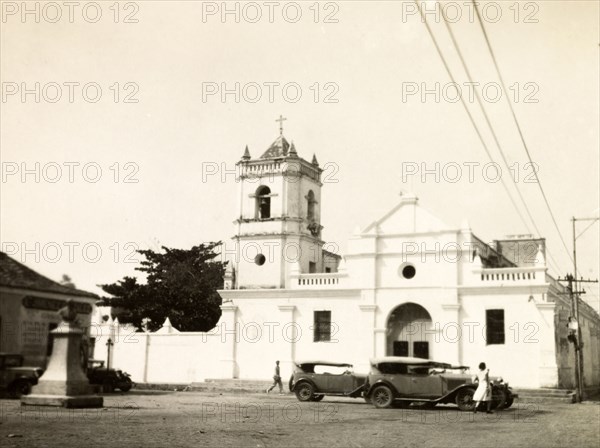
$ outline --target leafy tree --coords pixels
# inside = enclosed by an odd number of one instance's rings
[[[162,252],[143,250],[138,251],[145,258],[136,269],[147,274],[146,284],[140,284],[134,277],[126,277],[112,284],[99,285],[105,292],[114,296],[103,298],[105,304],[116,308],[119,320],[124,323],[130,323],[141,329],[144,318],[149,318],[148,329],[153,331],[159,328],[167,317],[176,328],[182,331],[208,331],[216,325],[221,315],[220,305],[222,300],[216,290],[223,288],[223,277],[226,263],[214,260],[218,255],[214,250],[222,243],[214,242],[192,247],[188,250],[162,247]]]

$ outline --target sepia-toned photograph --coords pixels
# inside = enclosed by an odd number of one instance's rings
[[[0,442],[3,447],[249,447],[589,448],[600,446],[600,2],[596,0],[465,0],[217,1],[182,0],[0,1]]]

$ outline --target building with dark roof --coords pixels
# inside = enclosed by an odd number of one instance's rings
[[[99,298],[96,294],[62,285],[40,274],[0,251],[0,351],[23,354],[26,364],[44,367],[52,348],[52,343],[49,332],[60,324],[61,319],[56,312],[66,304],[67,299],[73,299],[78,315],[78,322],[85,328],[89,328],[91,312],[95,303]]]

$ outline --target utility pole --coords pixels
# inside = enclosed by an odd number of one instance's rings
[[[575,345],[576,369],[576,377],[577,391],[576,398],[579,403],[583,398],[584,379],[583,372],[583,345],[581,329],[581,325],[579,325],[579,295],[585,293],[585,290],[580,290],[577,283],[598,283],[598,280],[585,280],[582,278],[577,281],[577,276],[576,239],[580,236],[595,222],[599,220],[600,218],[578,218],[572,217],[573,251],[573,259],[574,275],[567,275],[565,279],[568,283],[568,291],[571,302],[572,316],[577,323],[577,341]],[[576,221],[594,221],[578,235],[576,235]]]
[[[581,334],[578,322],[578,315],[577,317],[578,309],[577,300],[573,290],[573,276],[569,273],[565,279],[568,283],[567,289],[571,303],[571,309],[572,307],[571,315],[577,323],[577,338],[574,344],[575,350],[575,372],[576,394],[576,402],[582,402],[583,382],[581,364],[581,359],[580,355],[581,351]],[[570,327],[568,331],[572,331]]]

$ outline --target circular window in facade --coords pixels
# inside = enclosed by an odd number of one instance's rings
[[[414,266],[410,264],[408,264],[401,267],[401,275],[406,279],[412,279],[416,274],[416,270]]]
[[[263,254],[259,254],[255,257],[254,261],[258,266],[262,266],[265,263],[266,259],[264,255]]]

